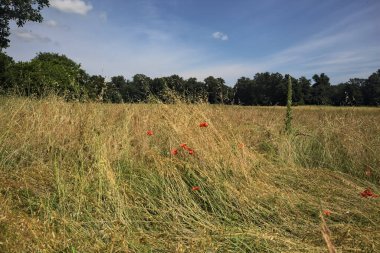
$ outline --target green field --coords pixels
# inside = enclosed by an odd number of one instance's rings
[[[380,198],[362,197],[360,193],[369,187],[374,194],[380,194],[380,108],[293,107],[293,130],[290,135],[282,134],[286,107],[253,107],[174,104],[126,104],[68,103],[56,98],[41,100],[1,97],[0,102],[0,252],[328,252],[324,237],[330,240],[338,252],[380,252]],[[331,233],[322,233],[324,221]],[[193,150],[193,154],[181,147],[183,143]],[[199,127],[200,122],[207,122],[209,127]],[[325,210],[331,211],[330,215],[323,214]],[[146,135],[150,129],[154,135]],[[177,154],[172,154],[173,149],[177,149]]]

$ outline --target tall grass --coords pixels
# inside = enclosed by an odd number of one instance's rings
[[[287,97],[287,105],[285,121],[285,131],[288,135],[291,131],[292,111],[292,107],[291,109],[292,103],[292,85],[291,78],[292,77],[288,76]]]
[[[299,107],[293,108],[292,135],[282,135],[284,107],[249,107],[176,104],[171,105],[155,104],[116,105],[89,103],[67,103],[55,98],[40,101],[14,98],[0,98],[0,252],[287,252],[326,252],[326,246],[321,233],[320,208],[332,210],[332,215],[324,218],[331,233],[331,242],[339,252],[375,252],[380,250],[380,201],[375,198],[362,198],[359,193],[370,186],[375,193],[380,191],[380,125],[380,111],[375,108],[359,108]],[[193,156],[180,147],[181,142],[194,150]],[[200,128],[199,123],[205,121],[209,123],[208,128]],[[172,149],[178,149],[178,155],[170,154]],[[147,136],[147,130],[152,130],[155,135]],[[198,185],[199,190],[191,190]]]

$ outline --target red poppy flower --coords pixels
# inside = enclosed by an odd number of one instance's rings
[[[152,130],[148,130],[147,133],[148,136],[152,136],[153,135],[153,131]]]
[[[362,197],[366,198],[371,197],[376,198],[380,196],[378,195],[373,193],[371,189],[369,188],[366,189],[362,192],[360,193]]]
[[[330,216],[331,215],[331,211],[329,210],[323,210],[323,214],[327,216]]]
[[[201,127],[208,127],[209,124],[206,122],[202,122],[198,125]]]
[[[190,189],[193,191],[197,191],[200,190],[200,187],[198,186],[194,186]]]
[[[193,155],[194,153],[195,152],[191,149],[188,150],[188,151],[190,155]]]
[[[171,152],[172,155],[177,155],[178,154],[178,150],[176,149],[172,149]]]
[[[187,146],[188,145],[184,143],[179,145],[185,150],[190,151],[191,149]]]

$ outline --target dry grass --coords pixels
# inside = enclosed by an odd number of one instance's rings
[[[0,98],[0,252],[327,252],[327,247],[321,234],[320,213],[322,208],[331,210],[332,214],[324,219],[331,233],[329,238],[338,252],[380,252],[380,198],[361,198],[360,192],[369,186],[378,194],[380,189],[380,110],[376,108],[297,107],[293,109],[294,133],[289,136],[281,134],[284,123],[285,107],[244,107],[176,104],[172,105],[114,105],[90,103],[66,103],[54,98],[38,101],[13,98]],[[178,146],[183,142],[196,151],[191,156]],[[198,124],[203,121],[209,122],[209,128],[200,128]],[[169,153],[173,148],[180,148],[176,157]],[[146,130],[154,130],[154,136],[147,136]],[[192,186],[200,186],[200,191],[191,191]]]

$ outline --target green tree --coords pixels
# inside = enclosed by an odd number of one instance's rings
[[[190,102],[194,103],[201,102],[206,102],[208,99],[208,95],[205,83],[204,82],[200,82],[195,78],[190,78],[188,79],[187,79],[185,84],[186,88],[186,96]]]
[[[208,102],[212,104],[225,103],[229,103],[233,99],[233,95],[232,88],[229,87],[225,85],[225,81],[221,78],[214,78],[213,76],[209,76],[204,80],[208,94]]]
[[[172,75],[169,77],[165,77],[168,88],[175,92],[177,95],[183,97],[185,93],[186,89],[186,87],[185,82],[183,78],[177,75]]]
[[[275,91],[275,87],[271,87],[270,80],[270,75],[269,71],[264,73],[256,73],[253,79],[252,86],[253,84],[252,90],[253,96],[253,100],[252,104],[257,105],[272,105],[270,97],[268,97],[268,94],[270,94]]]
[[[204,81],[205,82],[208,94],[208,102],[211,104],[216,104],[221,102],[221,95],[220,97],[221,91],[221,86],[217,79],[212,76],[208,76]]]
[[[111,77],[111,83],[114,85],[109,86],[108,84],[108,87],[113,87],[111,88],[116,90],[112,91],[120,94],[116,96],[119,97],[121,97],[123,101],[127,101],[128,100],[127,87],[128,83],[124,76],[120,75],[118,76]],[[117,101],[120,102],[122,101]]]
[[[254,100],[253,104],[264,105],[277,105],[275,104],[285,105],[286,103],[287,86],[287,82],[281,74],[277,73],[272,73],[267,72],[263,73],[258,73],[254,76],[253,85]]]
[[[86,95],[88,89],[87,85],[89,76],[81,67],[81,65],[76,63],[64,55],[60,55],[55,53],[39,53],[30,63],[35,64],[40,67],[39,68],[41,75],[43,78],[40,83],[41,85],[45,87],[47,91],[52,91],[57,93],[63,96],[67,99],[77,99],[81,98]]]
[[[348,97],[347,104],[352,105],[363,105],[364,101],[362,90],[362,88],[365,83],[365,79],[359,78],[351,78],[347,84],[347,86],[346,90]]]
[[[222,85],[222,103],[225,104],[232,104],[233,102],[235,91],[232,87],[226,85]]]
[[[143,74],[137,74],[135,75],[134,75],[131,82],[128,82],[125,93],[127,98],[126,98],[125,102],[145,102],[151,94],[150,88],[151,86],[152,79],[149,77]]]
[[[35,96],[39,97],[43,92],[44,87],[40,83],[41,80],[40,71],[37,65],[33,64],[30,62],[18,62],[9,67],[7,74],[8,79],[7,80],[7,88],[8,92],[18,95],[23,96]]]
[[[64,97],[68,100],[77,99],[83,99],[87,97],[88,89],[88,81],[89,77],[83,69],[81,69],[80,65],[63,55],[51,53],[40,53],[29,62],[20,62],[11,66],[9,69],[9,74],[12,87],[15,92],[21,95],[42,97],[52,93]]]
[[[270,73],[267,85],[264,90],[266,96],[268,100],[268,105],[286,105],[287,101],[287,93],[288,79],[289,75],[283,76],[282,74],[278,73]]]
[[[159,77],[161,78],[156,78],[151,81],[153,82],[150,82],[150,91],[152,95],[153,96],[158,100],[164,103],[169,103],[171,99],[170,98],[168,95],[170,90],[168,87],[167,82],[167,77]]]
[[[353,78],[348,81],[349,82],[339,84],[334,86],[331,86],[331,100],[332,104],[338,106],[342,105],[344,106],[363,105],[363,100],[362,87],[364,84],[366,80],[364,79],[357,78]]]
[[[299,100],[298,104],[310,104],[312,103],[311,96],[311,85],[310,80],[303,76],[298,79],[298,86],[300,87],[301,91],[301,92],[299,96]]]
[[[330,98],[330,88],[331,86],[329,81],[329,77],[323,73],[319,75],[315,74],[312,79],[316,82],[312,85],[312,91],[311,89],[312,95],[312,102],[313,104],[322,105],[327,105],[331,103]]]
[[[378,71],[374,73],[367,79],[362,87],[364,103],[367,105],[377,106],[380,105],[380,68]]]
[[[99,75],[94,75],[90,77],[87,85],[88,93],[88,97],[92,100],[99,101],[103,101],[104,99],[105,94],[107,86],[104,77]]]
[[[118,88],[113,82],[107,82],[106,85],[105,91],[103,97],[103,101],[109,103],[121,103],[123,102],[123,98]]]
[[[44,7],[49,6],[49,0],[1,0],[0,3],[0,51],[5,48],[9,47],[10,40],[8,38],[10,35],[10,31],[9,24],[11,20],[15,20],[17,25],[20,27],[24,25],[28,21],[38,22],[42,22],[43,18],[40,12]]]
[[[0,94],[7,91],[9,89],[8,78],[8,74],[9,76],[8,70],[10,67],[10,66],[14,64],[14,60],[10,57],[4,53],[0,52]]]
[[[252,82],[253,82],[250,78],[242,77],[237,80],[237,82],[234,87],[235,92],[234,95],[234,102],[235,104],[246,105],[253,105],[253,97],[254,95],[252,91],[253,86]]]
[[[127,84],[127,82],[124,76],[120,75],[119,76],[115,76],[111,78],[111,81],[119,91],[123,90]]]

